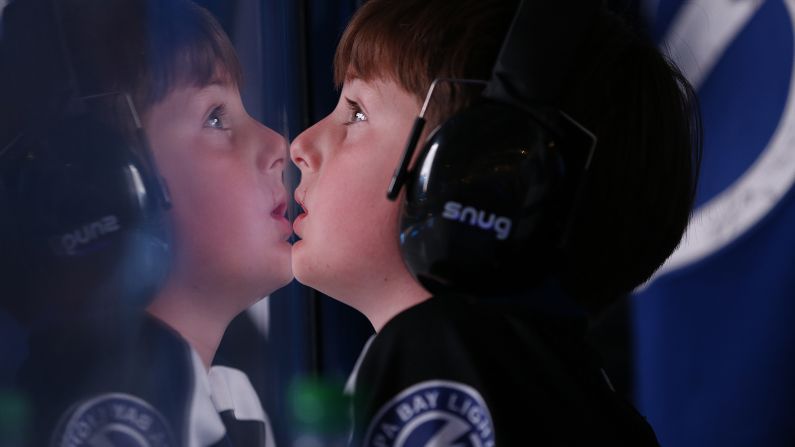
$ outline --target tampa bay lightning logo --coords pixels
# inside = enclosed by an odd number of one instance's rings
[[[795,21],[795,0],[785,0],[780,2],[748,1],[673,0],[665,2],[667,14],[674,16],[664,35],[664,46],[699,93],[707,136],[704,141],[704,160],[700,183],[700,205],[692,218],[682,243],[656,274],[655,278],[695,263],[712,255],[750,231],[766,217],[795,185],[795,84],[795,70],[793,66],[793,25]],[[678,10],[670,6],[681,4]]]
[[[436,380],[420,383],[404,390],[382,407],[372,421],[365,437],[364,447],[493,447],[495,443],[494,431],[490,413],[481,395],[473,388],[457,382]]]
[[[98,396],[79,404],[68,412],[62,421],[51,443],[51,447],[175,447],[176,444],[166,421],[158,411],[146,402],[136,397],[120,393],[111,393]]]

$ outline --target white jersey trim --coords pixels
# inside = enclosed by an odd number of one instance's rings
[[[188,447],[205,447],[213,445],[222,439],[226,432],[225,427],[213,403],[210,383],[204,365],[196,351],[191,348],[191,353],[195,382],[190,408],[190,413],[188,425],[187,443]]]

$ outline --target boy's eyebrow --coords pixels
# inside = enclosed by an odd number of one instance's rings
[[[208,83],[197,87],[198,91],[206,91],[216,89],[225,90],[234,87],[234,84],[230,82],[222,80],[213,80]]]
[[[359,79],[360,77],[358,73],[354,68],[349,66],[348,70],[346,72],[345,77],[345,81],[351,81],[355,79]]]
[[[351,99],[346,96],[344,98],[350,108],[360,108],[365,112],[367,112],[366,108],[361,104],[358,102]]]
[[[228,87],[233,86],[236,84],[234,82],[228,79],[222,78],[214,78],[207,84],[207,86],[211,86]]]

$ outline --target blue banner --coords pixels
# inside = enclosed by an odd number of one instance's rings
[[[662,45],[696,88],[700,97],[704,128],[704,153],[698,203],[683,243],[651,281],[637,291],[633,299],[633,314],[636,404],[655,429],[663,446],[795,446],[795,194],[792,187],[795,174],[795,76],[793,72],[793,24],[795,20],[795,1],[660,0],[652,7],[654,32]]]

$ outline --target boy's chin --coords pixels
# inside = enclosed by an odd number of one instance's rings
[[[293,259],[292,269],[295,280],[301,284],[307,286],[314,288],[312,277],[313,275],[309,274],[301,265],[296,265],[295,256]]]
[[[263,296],[269,295],[277,290],[282,288],[288,285],[294,278],[293,270],[289,264],[284,270],[279,272],[271,278],[266,288],[266,292]]]
[[[325,290],[325,282],[313,264],[305,262],[300,255],[296,256],[294,253],[292,260],[292,270],[295,280],[301,284],[322,292]]]

